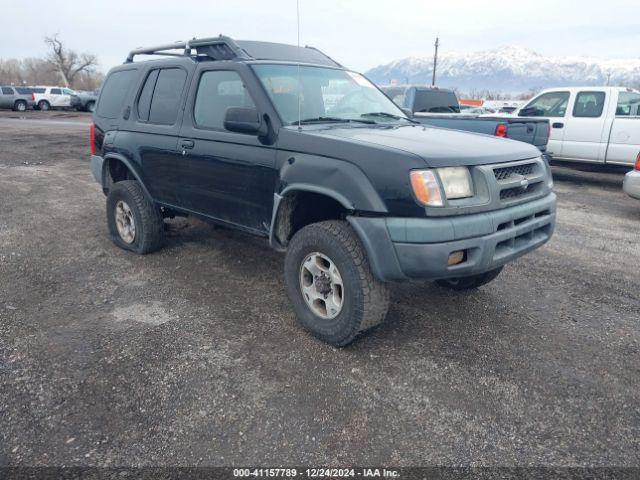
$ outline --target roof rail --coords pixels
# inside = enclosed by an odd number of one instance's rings
[[[178,57],[183,56],[192,56],[191,50],[195,49],[198,54],[206,55],[215,60],[228,60],[236,58],[242,58],[247,59],[251,58],[234,40],[227,36],[219,35],[218,37],[204,38],[198,39],[194,38],[187,41],[179,41],[169,44],[161,45],[153,47],[145,47],[132,50],[128,55],[125,63],[131,63],[136,55],[149,55],[172,56]],[[183,54],[171,53],[172,51],[183,49]]]

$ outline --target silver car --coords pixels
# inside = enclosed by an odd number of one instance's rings
[[[634,170],[627,173],[625,176],[623,183],[623,189],[625,193],[634,198],[640,199],[640,154],[638,154]]]
[[[0,108],[9,108],[16,111],[24,111],[35,106],[34,95],[32,89],[28,87],[0,86]]]

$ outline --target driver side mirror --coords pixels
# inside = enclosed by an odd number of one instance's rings
[[[223,125],[226,130],[237,133],[258,135],[259,136],[263,136],[267,134],[267,127],[261,122],[256,108],[250,107],[229,107],[226,111]]]
[[[522,109],[518,112],[518,116],[522,117],[529,116],[536,116],[536,110],[538,110],[534,107],[526,107]]]

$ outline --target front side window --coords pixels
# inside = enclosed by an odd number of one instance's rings
[[[616,116],[640,116],[640,93],[634,92],[620,92],[619,94],[617,106],[616,111]]]
[[[606,96],[604,92],[579,92],[576,97],[573,112],[573,117],[590,118],[597,118],[601,116],[603,111]]]
[[[304,122],[330,122],[334,121],[351,122],[381,123],[408,121],[404,113],[391,100],[360,74],[338,69],[305,66],[264,64],[252,66],[284,123],[289,125],[298,123],[298,117]]]
[[[2,87],[1,90],[2,90],[2,94],[7,95],[13,95],[14,93],[13,89],[10,87]]]
[[[186,78],[186,72],[178,68],[167,68],[159,71],[153,92],[149,113],[148,122],[157,124],[172,125],[176,122],[179,104]]]
[[[76,93],[70,89],[66,88],[62,90],[65,95],[73,95]]]
[[[570,95],[569,92],[549,92],[538,97],[522,108],[519,115],[522,116],[559,117],[564,117],[566,113],[567,108]]]
[[[255,109],[255,105],[238,73],[231,71],[205,71],[200,78],[194,106],[194,119],[197,127],[220,130],[224,129],[224,119],[227,109],[231,107],[251,107]]]

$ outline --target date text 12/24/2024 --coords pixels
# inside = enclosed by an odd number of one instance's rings
[[[400,473],[396,470],[381,468],[363,468],[359,469],[349,468],[306,468],[302,469],[290,468],[238,468],[233,470],[233,476],[237,478],[248,477],[267,477],[294,478],[298,477],[313,478],[352,478],[356,477],[371,478],[399,478]]]

